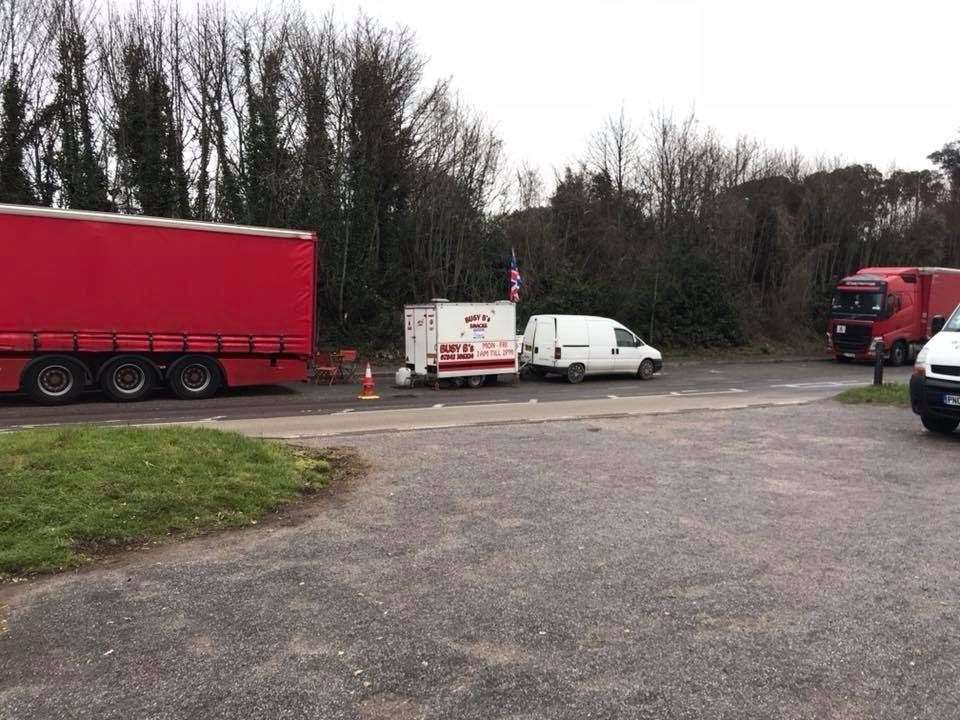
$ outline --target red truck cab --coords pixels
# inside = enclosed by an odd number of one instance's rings
[[[931,335],[930,322],[935,315],[948,315],[960,302],[960,270],[944,268],[906,267],[874,267],[863,269],[841,280],[834,289],[827,331],[828,351],[842,361],[874,359],[876,341],[882,338],[885,356],[892,365],[902,365],[913,360]]]

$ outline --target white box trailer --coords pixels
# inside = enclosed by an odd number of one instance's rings
[[[507,301],[484,303],[455,303],[442,300],[435,300],[428,303],[405,306],[404,311],[406,365],[414,374],[430,381],[449,379],[464,379],[472,388],[481,385],[485,378],[502,374],[518,375],[518,362],[515,303]]]

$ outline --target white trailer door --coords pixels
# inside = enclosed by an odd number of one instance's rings
[[[413,352],[414,372],[419,375],[425,375],[427,371],[428,333],[427,326],[427,315],[429,311],[425,308],[414,308],[413,313],[414,331]]]
[[[413,308],[405,307],[403,320],[404,324],[405,346],[405,363],[409,368],[414,369],[415,365],[415,321],[414,316],[415,312]]]

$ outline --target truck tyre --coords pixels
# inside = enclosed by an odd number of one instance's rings
[[[470,376],[466,378],[466,383],[468,387],[472,389],[476,389],[481,387],[485,384],[486,378],[485,376]]]
[[[573,363],[568,368],[566,373],[567,379],[571,384],[576,384],[583,381],[585,374],[585,368],[583,364],[579,363]]]
[[[82,391],[86,380],[86,369],[80,362],[68,357],[53,356],[39,360],[30,367],[25,376],[22,387],[35,402],[45,405],[62,405],[74,401]]]
[[[152,365],[145,359],[136,357],[120,358],[110,362],[103,370],[101,376],[101,386],[104,392],[112,399],[119,402],[129,402],[143,399],[150,393],[156,382],[156,374]]]
[[[891,348],[889,360],[891,366],[898,367],[904,365],[907,361],[909,353],[907,345],[902,341],[896,341]]]
[[[837,361],[840,363],[847,364],[851,363],[853,359],[849,357],[842,355],[835,355]]]
[[[921,422],[926,429],[932,432],[949,435],[953,433],[960,424],[960,419],[943,418],[925,415],[921,417]]]
[[[643,360],[640,365],[638,371],[638,377],[642,380],[648,380],[654,375],[654,365],[652,360],[648,358]]]
[[[211,358],[200,356],[188,356],[175,362],[167,371],[167,383],[171,390],[180,399],[205,399],[213,396],[222,384],[222,379],[219,367]]]

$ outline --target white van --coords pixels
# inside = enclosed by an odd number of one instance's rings
[[[960,424],[960,307],[957,307],[947,321],[939,315],[931,319],[931,332],[933,336],[918,354],[910,383],[911,404],[913,411],[921,417],[922,424],[930,431],[947,434],[953,433]]]
[[[609,374],[616,373],[633,374],[643,379],[648,379],[662,368],[662,357],[659,351],[643,342],[638,336],[621,324],[608,318],[566,315],[536,315],[529,319],[523,338],[522,361],[539,374],[555,373],[565,375],[571,383],[579,383],[587,374]]]

